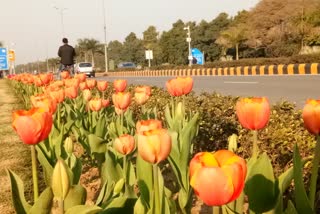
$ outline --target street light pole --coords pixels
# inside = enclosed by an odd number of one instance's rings
[[[190,66],[192,65],[192,61],[191,46],[191,37],[190,30],[190,26],[186,26],[188,27],[184,27],[184,30],[187,30],[187,36],[186,40],[188,43],[188,53],[189,51],[188,55],[189,65]]]
[[[105,73],[108,74],[108,64],[107,49],[107,40],[106,25],[105,7],[104,0],[102,0],[103,8],[103,12],[104,28],[104,47],[105,63]]]
[[[55,9],[58,10],[59,14],[60,12],[61,20],[62,32],[62,36],[63,38],[65,34],[64,33],[64,26],[63,13],[66,9],[67,11],[67,8],[61,8],[54,6]]]

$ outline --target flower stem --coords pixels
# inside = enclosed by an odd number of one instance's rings
[[[214,206],[212,207],[213,213],[214,214],[220,214],[220,207],[218,206]]]
[[[128,169],[127,164],[127,157],[128,156],[124,155],[123,160],[123,169],[124,173],[125,185],[125,193],[128,194],[129,192],[128,184],[128,180],[127,176],[128,174],[127,171],[128,171],[127,167]]]
[[[257,158],[258,156],[259,151],[258,146],[258,135],[257,137],[258,133],[257,130],[253,130],[252,132],[253,136],[253,141],[252,154],[252,158]]]
[[[38,198],[38,181],[37,168],[37,164],[35,145],[31,145],[31,151],[32,167],[32,175],[33,179],[34,195],[34,203]]]
[[[317,134],[316,148],[315,146],[314,157],[312,163],[311,177],[310,186],[309,198],[312,210],[313,208],[314,210],[315,197],[316,191],[316,187],[318,174],[318,170],[320,159],[320,136],[318,135]]]
[[[160,206],[160,202],[159,185],[158,170],[158,166],[155,164],[153,164],[153,180],[154,184],[153,186],[155,195],[154,193],[155,206],[154,211],[155,214],[160,213],[162,213],[162,210]]]

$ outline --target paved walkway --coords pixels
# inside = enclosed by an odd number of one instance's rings
[[[24,182],[25,188],[25,193],[27,200],[31,198],[32,194],[32,181],[31,168],[30,151],[28,146],[23,144],[18,137],[14,131],[11,125],[12,121],[12,111],[16,110],[22,107],[8,83],[9,80],[4,79],[0,79],[0,214],[8,214],[15,213],[14,209],[12,205],[11,197],[11,193],[10,182],[6,170],[8,168],[12,170],[21,177]]]

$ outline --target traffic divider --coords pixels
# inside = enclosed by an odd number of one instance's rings
[[[109,72],[108,76],[238,76],[261,75],[259,76],[266,75],[316,75],[320,74],[320,63],[309,63],[307,64],[303,64],[273,65],[251,66],[228,67],[222,68],[200,68],[180,69],[158,70],[129,71]]]

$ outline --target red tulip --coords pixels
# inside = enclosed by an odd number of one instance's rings
[[[20,137],[24,144],[34,145],[37,144],[43,140],[47,138],[51,130],[53,122],[52,114],[46,111],[42,108],[33,108],[27,111],[23,110],[19,110],[13,113],[13,120],[12,125],[14,129]]]
[[[180,96],[185,95],[190,93],[193,87],[193,79],[190,77],[184,77],[186,78],[181,77],[177,77],[166,82],[166,86],[169,93],[173,96]]]
[[[247,169],[245,161],[240,157],[236,155],[232,152],[227,150],[221,150],[214,153],[205,152],[201,152],[197,154],[193,158],[190,163],[190,184],[193,188],[196,195],[203,200],[204,203],[209,206],[220,206],[228,203],[238,198],[242,191],[244,187]]]
[[[270,106],[267,98],[263,97],[258,97],[256,98],[243,98],[238,101],[236,105],[236,113],[240,123],[243,127],[252,130],[258,130],[264,128],[268,122],[270,117]]]
[[[304,106],[302,115],[306,129],[312,134],[318,135],[320,132],[320,100],[309,99]]]
[[[143,133],[138,134],[138,152],[141,157],[146,161],[150,163],[155,164],[160,162],[166,159],[170,153],[172,144],[170,135],[169,135],[167,130],[163,129],[156,129],[148,131],[141,132]]]
[[[130,154],[134,149],[135,148],[135,144],[134,137],[128,134],[125,134],[115,139],[114,146],[116,150],[120,153],[124,155]]]

